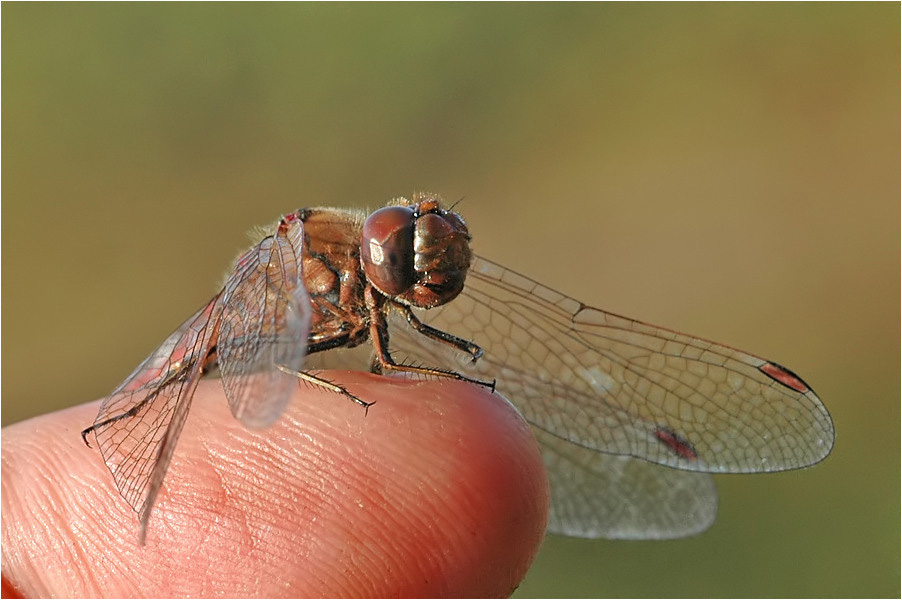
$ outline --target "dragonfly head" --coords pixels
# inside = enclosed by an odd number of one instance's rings
[[[443,209],[440,201],[436,196],[424,195],[415,198],[416,202],[410,205],[385,207],[372,213],[364,223],[361,244],[361,258],[363,270],[371,284],[382,294],[415,307],[430,308],[449,302],[462,291],[467,271],[471,263],[470,238],[465,222],[457,213]]]

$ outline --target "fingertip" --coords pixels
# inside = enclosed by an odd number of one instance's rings
[[[367,410],[336,394],[305,390],[294,399],[284,417],[265,437],[244,440],[243,447],[266,447],[266,455],[279,457],[280,471],[293,473],[292,485],[270,492],[272,517],[278,516],[285,534],[273,543],[286,549],[303,547],[299,563],[286,566],[285,572],[293,572],[292,588],[310,595],[387,596],[508,596],[524,577],[544,537],[548,506],[547,481],[540,453],[528,425],[506,400],[480,387],[453,381],[415,381],[356,373],[331,373],[328,378],[375,405]],[[257,502],[258,487],[250,486],[241,511]],[[259,465],[254,470],[259,476],[266,468]]]
[[[525,422],[503,398],[477,386],[450,381],[409,381],[357,373],[333,373],[329,377],[375,405],[366,409],[336,394],[312,387],[300,389],[274,427],[260,431],[246,429],[230,415],[218,381],[203,381],[149,523],[147,547],[138,546],[138,518],[119,496],[98,452],[84,447],[77,433],[91,419],[86,408],[41,417],[48,453],[58,462],[68,453],[74,464],[42,473],[42,483],[16,479],[16,486],[34,486],[32,498],[59,495],[80,498],[81,508],[49,500],[56,528],[41,536],[13,535],[29,528],[4,526],[4,576],[10,575],[10,589],[30,589],[16,576],[40,577],[37,568],[8,572],[7,549],[17,547],[57,573],[73,572],[67,561],[80,561],[80,581],[45,576],[48,595],[70,595],[411,596],[507,596],[520,584],[543,539],[548,506],[547,480],[538,447]],[[79,450],[52,451],[52,446],[72,442],[62,432],[69,432]],[[4,511],[4,518],[35,519],[26,511]],[[9,451],[4,437],[4,463]],[[60,556],[59,547],[71,548]]]
[[[416,384],[408,382],[383,389],[386,398],[378,405],[382,411],[371,426],[373,437],[365,454],[379,457],[386,473],[375,477],[379,464],[355,461],[354,471],[371,474],[359,477],[365,491],[393,508],[386,514],[365,524],[372,528],[372,538],[384,547],[401,546],[389,567],[397,573],[407,573],[402,586],[376,590],[377,595],[396,594],[419,596],[508,596],[523,579],[544,537],[548,507],[547,481],[540,452],[528,425],[506,400],[481,387],[453,381],[433,381]]]

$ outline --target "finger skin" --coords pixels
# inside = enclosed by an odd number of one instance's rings
[[[299,389],[283,416],[269,429],[251,431],[232,418],[218,380],[202,381],[149,524],[146,547],[139,546],[138,518],[118,494],[98,451],[84,446],[78,432],[92,422],[98,408],[94,402],[4,428],[2,439],[2,568],[5,592],[34,596],[234,596],[255,597],[320,596],[509,596],[522,579],[543,540],[548,504],[547,480],[536,443],[523,419],[502,399],[477,386],[450,381],[418,382],[336,371],[326,376],[375,404],[368,411],[338,395],[316,388]]]

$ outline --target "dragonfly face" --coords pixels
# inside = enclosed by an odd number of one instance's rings
[[[751,473],[801,468],[822,460],[832,449],[834,433],[829,413],[802,378],[778,364],[729,347],[595,309],[471,253],[467,225],[436,197],[425,193],[370,214],[331,208],[302,209],[283,217],[270,234],[239,258],[222,291],[170,336],[103,402],[96,421],[82,435],[93,433],[120,492],[140,516],[143,535],[200,376],[216,362],[234,416],[250,427],[265,427],[279,417],[299,378],[316,383],[366,406],[367,402],[307,371],[313,353],[328,367],[332,349],[372,342],[373,360],[355,367],[413,372],[488,385],[508,398],[530,423],[542,447],[551,485],[550,531],[578,536],[640,539],[678,537],[702,531],[714,520],[717,496],[709,473]],[[425,367],[395,363],[390,351],[398,351]],[[467,359],[448,364],[448,351]]]
[[[367,279],[381,294],[418,308],[432,308],[454,299],[462,290],[471,259],[468,229],[458,214],[443,210],[435,199],[426,199],[413,206],[390,206],[376,211],[365,220],[361,242],[361,259]]]

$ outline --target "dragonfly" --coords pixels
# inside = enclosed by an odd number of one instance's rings
[[[265,428],[279,418],[299,380],[322,386],[367,408],[371,404],[324,378],[313,366],[365,368],[377,373],[406,372],[428,377],[447,377],[486,386],[512,403],[532,427],[547,467],[551,498],[548,530],[552,533],[589,538],[662,539],[690,536],[711,526],[717,511],[717,493],[711,474],[773,472],[807,467],[823,460],[833,448],[834,426],[828,410],[804,379],[777,363],[734,348],[591,307],[471,252],[469,230],[462,217],[434,193],[396,199],[374,213],[336,208],[304,208],[283,216],[260,242],[239,256],[221,291],[177,329],[102,402],[95,422],[81,433],[86,445],[92,434],[121,495],[140,517],[141,544],[200,378],[217,367],[232,414],[247,427]],[[371,350],[347,363],[347,354],[327,351],[354,347]]]

